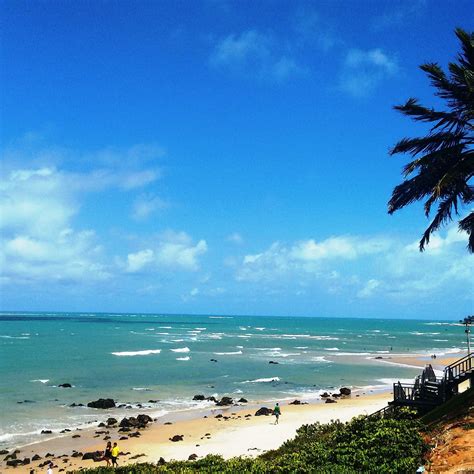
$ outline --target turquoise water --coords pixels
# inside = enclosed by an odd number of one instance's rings
[[[251,401],[279,400],[299,397],[316,398],[321,391],[342,386],[375,388],[386,386],[399,379],[412,379],[420,370],[373,360],[375,356],[389,357],[394,354],[413,353],[461,354],[465,347],[463,328],[453,323],[397,320],[324,318],[162,315],[138,314],[12,313],[0,313],[0,401],[2,408],[0,423],[0,446],[12,447],[37,439],[41,429],[59,430],[79,426],[107,416],[104,412],[81,407],[69,407],[73,402],[86,404],[93,399],[109,397],[136,409],[138,402],[155,417],[179,410],[206,407],[206,402],[191,402],[193,394],[242,396]],[[115,415],[130,414],[130,409],[124,408],[113,411]],[[72,383],[73,389],[58,388],[61,383]],[[278,364],[269,364],[270,359]]]

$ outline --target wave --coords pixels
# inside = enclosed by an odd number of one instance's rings
[[[308,346],[298,346],[294,348],[297,349],[303,350],[308,349]]]
[[[187,347],[183,347],[185,348],[181,348],[171,349],[172,352],[181,353],[185,353],[190,352],[190,349]]]
[[[207,328],[201,327],[196,327],[195,330],[203,331],[208,329]]]
[[[172,329],[172,327],[170,326],[159,326],[160,329]]]
[[[132,390],[135,391],[151,391],[151,389],[146,387],[133,387]]]
[[[131,351],[114,352],[110,353],[116,356],[138,356],[154,354],[159,354],[161,351],[161,349],[155,349],[151,350]]]
[[[446,339],[435,339],[432,341],[439,342],[448,342],[448,340]]]
[[[229,352],[215,352],[212,354],[217,355],[239,355],[243,353],[240,349],[239,351]]]
[[[311,360],[315,362],[332,363],[334,362],[329,360],[328,360],[323,356],[316,356],[311,359]]]
[[[323,350],[330,351],[339,351],[339,348],[335,347],[331,348],[326,348]]]
[[[186,361],[190,360],[190,357],[188,356],[184,356],[186,357],[180,357],[176,358],[176,360],[181,361]]]
[[[334,355],[339,356],[367,356],[371,354],[368,352],[340,352]]]
[[[266,329],[265,327],[255,327],[256,330],[262,331]]]
[[[207,337],[211,339],[220,339],[218,340],[222,339],[222,336],[221,336],[217,334],[209,334]]]
[[[185,340],[183,339],[173,339],[172,342],[182,342]]]
[[[34,379],[30,381],[33,382],[39,382],[43,384],[47,384],[45,383],[49,382],[49,379]]]
[[[227,317],[221,316],[209,316],[209,319],[234,319],[233,317],[225,316]]]
[[[11,339],[21,339],[26,340],[31,338],[28,336],[16,336],[4,335],[0,335],[0,338]]]
[[[284,358],[292,356],[298,356],[302,354],[300,353],[286,353],[276,352],[271,354],[273,355],[271,356],[276,357],[282,357]]]
[[[282,349],[278,347],[273,347],[275,348],[255,348],[255,350],[264,351],[281,351]]]
[[[248,380],[240,383],[264,383],[279,382],[281,378],[277,377],[272,377],[270,378],[261,378],[253,380]]]

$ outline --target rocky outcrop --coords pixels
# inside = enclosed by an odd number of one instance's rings
[[[97,451],[93,452],[87,452],[83,454],[82,459],[83,460],[90,460],[97,461],[102,459],[102,454],[100,451]]]
[[[241,403],[248,403],[248,400],[242,397],[243,398],[241,398],[236,402]]]
[[[102,398],[95,401],[90,402],[86,405],[90,408],[103,409],[115,408],[116,406],[115,402],[112,398],[102,399]]]
[[[255,414],[255,416],[267,416],[273,414],[273,410],[269,408],[265,407],[260,407]]]
[[[195,394],[192,400],[195,401],[203,401],[205,400],[205,396],[201,394],[197,394],[196,396]]]
[[[228,406],[233,404],[233,399],[230,397],[224,396],[215,404],[218,406]]]
[[[72,385],[69,383],[62,383],[64,384],[59,384],[58,387],[63,388],[72,388]]]
[[[330,398],[327,398],[325,401],[325,403],[337,403],[337,401]]]
[[[351,389],[350,389],[346,387],[342,387],[341,389],[340,387],[340,394],[346,396],[352,395],[351,394]]]
[[[184,435],[175,435],[171,438],[168,439],[173,442],[183,441],[184,437]]]

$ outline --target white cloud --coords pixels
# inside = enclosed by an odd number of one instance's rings
[[[357,297],[362,298],[367,298],[373,295],[376,290],[380,287],[381,283],[381,282],[375,279],[369,279],[363,288],[357,292]]]
[[[339,80],[341,89],[350,94],[357,97],[365,96],[371,93],[381,82],[397,73],[398,69],[398,64],[395,58],[391,57],[379,48],[370,50],[352,49],[348,51],[344,61],[344,65],[340,74]]]
[[[235,244],[240,245],[244,243],[244,240],[240,233],[235,232],[235,233],[230,234],[227,238],[228,241]]]
[[[140,195],[135,201],[133,205],[132,212],[132,218],[139,220],[144,220],[152,214],[167,207],[167,203],[158,196],[150,195]]]
[[[168,231],[154,241],[153,248],[149,248],[127,255],[126,271],[132,273],[140,271],[146,267],[148,270],[157,271],[161,269],[165,269],[195,271],[199,269],[199,257],[207,252],[207,244],[205,240],[200,240],[194,245],[191,238],[185,232],[178,232]]]
[[[293,57],[269,34],[265,34],[255,30],[248,30],[238,35],[234,34],[229,35],[218,42],[213,51],[210,58],[210,63],[215,67],[222,68],[249,77],[255,77],[266,80],[274,80],[278,82],[284,82],[292,76],[301,72],[302,70]]]
[[[128,254],[127,259],[127,271],[133,273],[141,270],[145,266],[150,263],[154,261],[154,253],[152,249],[147,249],[134,253]]]

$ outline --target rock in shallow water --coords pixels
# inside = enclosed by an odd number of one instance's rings
[[[103,399],[102,398],[95,401],[90,402],[86,405],[90,408],[105,409],[114,408],[116,405],[113,399],[109,398],[105,399]]]

